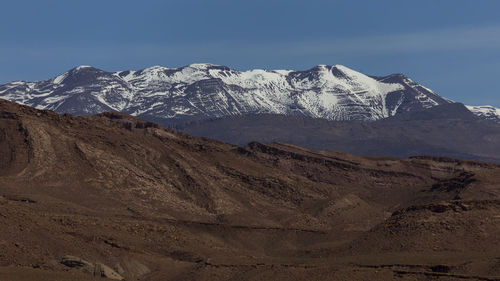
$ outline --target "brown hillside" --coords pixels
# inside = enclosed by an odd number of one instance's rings
[[[255,143],[240,147],[213,140],[193,137],[124,114],[106,113],[91,117],[63,116],[0,100],[0,267],[0,280],[61,280],[85,280],[95,275],[61,263],[63,256],[72,255],[96,266],[101,263],[110,267],[127,280],[336,280],[424,280],[433,276],[445,280],[460,278],[493,278],[500,275],[497,259],[499,226],[498,212],[500,165],[446,158],[419,157],[407,159],[356,156],[328,151],[314,151],[283,143],[266,144]]]

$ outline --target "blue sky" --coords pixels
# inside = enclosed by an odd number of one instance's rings
[[[78,65],[90,65],[109,71],[144,68],[155,65],[177,67],[193,63],[204,62],[226,65],[239,70],[255,68],[272,69],[307,69],[318,64],[341,64],[370,75],[384,75],[392,73],[403,73],[420,83],[451,99],[473,105],[491,104],[500,108],[500,0],[422,0],[418,1],[384,0],[314,1],[276,0],[230,1],[226,0],[140,1],[115,0],[59,1],[54,0],[36,1],[16,0],[2,3],[0,21],[0,83],[16,80],[45,80]]]

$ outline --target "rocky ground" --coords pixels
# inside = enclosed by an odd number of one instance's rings
[[[0,100],[0,182],[0,280],[92,280],[97,277],[131,280],[492,280],[500,280],[500,166],[491,163],[432,157],[397,158],[357,156],[329,151],[314,151],[283,143],[265,144],[256,142],[240,147],[208,139],[192,137],[124,114],[108,113],[90,117],[76,117],[39,110]]]

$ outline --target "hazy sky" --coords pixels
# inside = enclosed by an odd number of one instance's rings
[[[226,65],[239,70],[256,68],[271,69],[308,69],[317,64],[341,64],[370,75],[384,75],[392,73],[403,73],[441,95],[467,104],[478,105],[488,104],[500,107],[500,0],[430,0],[408,1],[399,0],[333,1],[258,0],[246,1],[230,0],[134,1],[114,0],[58,1],[54,0],[30,1],[3,1],[0,8],[0,83],[16,80],[45,80],[78,65],[89,65],[109,71],[144,68],[155,65],[175,67],[204,62]]]

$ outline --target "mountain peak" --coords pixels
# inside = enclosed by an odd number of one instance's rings
[[[92,66],[86,65],[79,65],[81,66],[77,66],[69,70],[68,72],[73,72],[89,71],[93,71],[97,70],[98,71],[103,71]]]
[[[186,66],[185,67],[197,69],[205,70],[209,68],[216,67],[220,67],[220,65],[213,64],[207,63],[194,63]]]
[[[67,78],[74,77],[74,76],[79,77],[83,75],[86,76],[91,76],[98,72],[105,72],[101,70],[87,65],[81,65],[76,67],[75,67],[60,75],[50,80],[55,84],[63,84]]]
[[[79,75],[86,75],[90,74],[91,75],[95,75],[99,73],[106,73],[106,72],[100,69],[96,68],[92,66],[85,65],[81,65],[73,68],[66,72],[68,76]]]
[[[151,70],[149,71],[158,70],[166,70],[170,69],[170,68],[162,66],[156,65],[154,66],[153,66],[143,69],[146,70]]]
[[[340,64],[336,64],[331,67],[336,68],[340,70],[351,71],[355,71],[353,70],[352,69]]]
[[[333,74],[334,77],[347,79],[352,76],[358,76],[362,75],[365,76],[365,75],[339,64],[333,65],[331,65],[320,64],[316,66],[307,71],[315,73],[321,73],[328,76],[328,75]]]
[[[81,65],[74,68],[77,70],[79,70],[87,68],[94,68],[92,66],[86,65]]]

